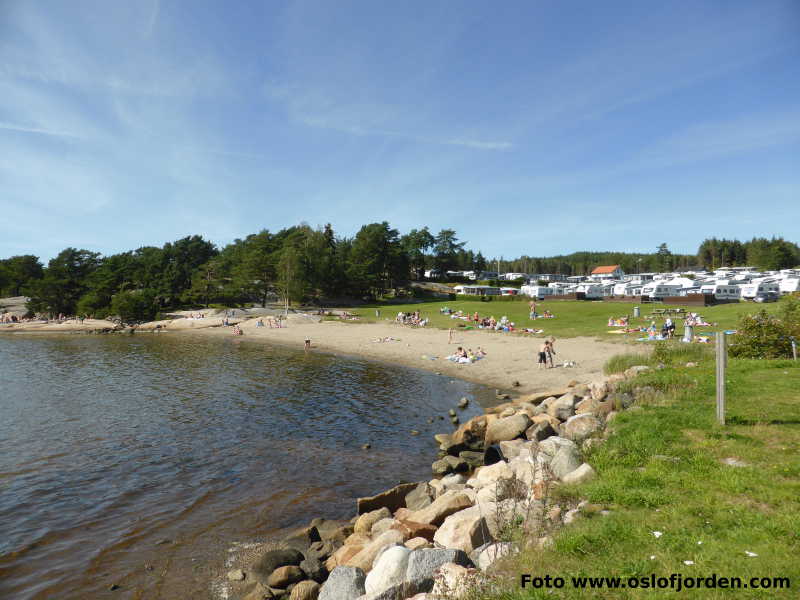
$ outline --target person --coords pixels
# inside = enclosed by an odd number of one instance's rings
[[[481,348],[483,347],[479,346],[477,348],[476,354],[479,358],[482,357],[486,356],[488,354]]]
[[[453,330],[451,327],[448,331],[448,345],[452,343],[453,334]]]
[[[529,314],[530,319],[535,319],[536,317],[536,302],[532,300],[532,301],[529,302],[530,312],[530,316]]]
[[[304,341],[304,350],[307,351],[311,348],[311,340],[310,338],[306,338]]]
[[[539,370],[544,369],[542,368],[547,368],[547,354],[549,347],[549,341],[545,340],[545,341],[539,350],[538,356],[538,360]]]
[[[553,357],[556,353],[554,347],[555,338],[551,337],[548,341],[548,347],[547,356],[550,368],[554,368],[554,364]]]

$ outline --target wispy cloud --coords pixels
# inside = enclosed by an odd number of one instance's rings
[[[81,137],[76,134],[66,131],[51,130],[42,128],[26,126],[4,122],[0,122],[0,129],[20,132],[46,135],[50,136],[74,138]]]

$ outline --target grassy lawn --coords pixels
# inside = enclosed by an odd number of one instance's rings
[[[366,321],[391,320],[400,312],[420,311],[421,316],[430,318],[431,326],[446,329],[468,323],[442,314],[439,310],[444,307],[470,314],[477,312],[481,316],[495,316],[498,320],[505,315],[519,327],[529,327],[544,330],[545,334],[559,338],[581,336],[622,339],[636,339],[636,334],[617,334],[608,332],[614,329],[607,327],[608,317],[619,317],[632,314],[634,303],[575,301],[554,301],[537,302],[537,312],[542,313],[546,308],[556,316],[552,319],[529,319],[529,307],[527,301],[452,301],[441,300],[406,304],[375,304],[348,309]],[[702,333],[735,328],[740,316],[760,310],[764,305],[749,303],[738,303],[699,308],[682,307],[689,311],[698,312],[710,323],[716,323],[716,327],[696,328],[696,333]],[[662,305],[640,304],[642,318],[631,321],[631,325],[649,325],[648,317],[654,308],[662,308]],[[767,310],[775,311],[776,303],[767,305]],[[677,335],[683,332],[679,321]],[[376,317],[375,310],[380,310],[380,317]],[[663,320],[656,319],[659,328]]]
[[[714,360],[709,348],[691,350],[690,360],[699,360],[699,367],[685,368],[685,347],[670,359],[669,349],[650,359],[668,364],[667,368],[642,375],[632,385],[649,385],[659,391],[650,400],[620,414],[613,425],[614,434],[586,457],[599,473],[597,479],[578,488],[561,488],[561,498],[582,498],[611,509],[610,515],[588,514],[556,535],[553,548],[519,555],[508,569],[509,591],[491,597],[497,600],[518,600],[530,598],[653,598],[654,590],[577,590],[569,583],[572,576],[668,577],[672,575],[741,577],[746,583],[752,577],[789,577],[791,589],[693,590],[656,590],[657,597],[723,598],[732,595],[751,598],[800,598],[800,387],[800,365],[791,361],[729,360],[727,426],[719,426],[714,419]],[[565,577],[567,583],[561,590],[524,590],[519,587],[519,573]],[[747,466],[727,466],[720,460],[733,457]]]

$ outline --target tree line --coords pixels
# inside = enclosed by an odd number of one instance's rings
[[[425,227],[402,234],[385,222],[363,225],[354,237],[338,236],[329,224],[317,229],[304,224],[272,232],[265,229],[220,248],[197,234],[158,246],[147,246],[126,252],[106,256],[84,249],[66,248],[44,266],[34,255],[14,256],[0,261],[0,296],[30,296],[29,309],[36,313],[106,316],[119,314],[126,320],[151,320],[159,311],[182,306],[233,305],[247,303],[264,303],[277,298],[292,302],[381,297],[389,291],[403,290],[411,281],[423,279],[425,271],[495,270],[536,274],[586,275],[597,265],[619,264],[628,273],[749,264],[766,269],[780,269],[800,265],[800,247],[781,238],[755,238],[748,242],[711,238],[702,242],[696,255],[672,254],[664,243],[651,253],[583,252],[551,257],[524,256],[511,260],[485,258],[482,253],[467,249],[454,230],[444,229],[435,234]]]

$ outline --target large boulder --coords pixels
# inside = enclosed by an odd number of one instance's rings
[[[650,370],[650,367],[645,365],[636,365],[638,366],[633,366],[624,371],[625,377],[629,379],[633,378],[644,372]]]
[[[371,571],[367,576],[365,582],[366,594],[378,594],[388,589],[399,585],[404,581],[411,550],[403,546],[395,546],[388,549],[379,556],[376,560]]]
[[[301,562],[300,567],[309,579],[320,583],[324,582],[328,575],[328,570],[319,558],[308,557],[303,561]]]
[[[494,485],[500,480],[513,478],[514,474],[508,463],[501,461],[488,466],[485,466],[478,469],[474,477],[468,481],[468,485],[477,489],[490,485]]]
[[[459,452],[458,456],[465,461],[472,468],[476,468],[484,464],[484,452],[473,451],[467,450]]]
[[[562,446],[556,453],[550,463],[550,468],[554,476],[559,479],[562,479],[581,465],[580,454],[576,447]]]
[[[531,424],[531,420],[526,413],[522,413],[500,419],[491,423],[487,428],[485,442],[487,446],[496,442],[512,440],[523,435]]]
[[[549,437],[557,435],[557,433],[548,421],[537,423],[535,423],[525,431],[525,435],[528,440],[537,441],[541,441]]]
[[[474,506],[453,514],[446,518],[434,535],[434,542],[445,548],[457,548],[469,554],[476,548],[492,540],[485,518],[482,516],[480,506]]]
[[[417,487],[418,483],[403,483],[376,495],[368,497],[358,498],[357,503],[358,514],[362,514],[385,507],[393,513],[399,508],[405,506],[405,499],[406,495]]]
[[[370,571],[373,563],[379,552],[388,546],[399,544],[403,544],[407,539],[404,533],[395,529],[391,529],[377,537],[368,544],[363,547],[358,553],[348,560],[343,563],[346,566],[351,566],[358,567],[366,573]]]
[[[580,414],[571,417],[561,426],[560,431],[562,436],[579,444],[596,432],[602,429],[602,423],[592,414]]]
[[[430,505],[420,510],[410,513],[407,517],[408,520],[420,523],[426,523],[434,525],[438,527],[444,520],[448,516],[472,505],[472,501],[468,495],[459,491],[450,490],[441,495]]]
[[[589,385],[591,398],[596,401],[601,401],[605,399],[609,392],[609,386],[606,380],[599,380],[593,382]]]
[[[268,551],[257,560],[250,569],[251,574],[255,580],[266,585],[270,576],[277,568],[289,565],[299,566],[304,559],[303,555],[299,550],[291,549],[277,549]]]
[[[443,475],[453,473],[465,472],[470,469],[469,465],[463,458],[448,455],[432,463],[432,472],[436,475]]]
[[[427,482],[421,482],[405,496],[405,505],[409,510],[414,511],[419,510],[429,505],[433,502],[433,491]]]
[[[450,454],[456,447],[460,446],[459,451],[466,449],[480,450],[482,449],[488,423],[490,419],[485,415],[480,415],[470,419],[458,427],[451,437],[451,447]]]
[[[355,600],[365,593],[365,574],[362,569],[346,566],[338,566],[331,573],[328,579],[322,587],[319,596],[319,600]]]
[[[495,542],[484,546],[477,554],[476,563],[477,567],[483,571],[488,570],[494,563],[513,552],[515,546],[510,542]]]
[[[325,566],[328,571],[331,571],[338,566],[346,564],[351,559],[355,556],[365,547],[366,543],[352,544],[346,544],[338,549],[334,554],[329,557],[325,563]]]
[[[434,579],[439,568],[446,563],[454,563],[466,567],[474,566],[465,552],[455,549],[423,549],[412,552],[409,558],[405,579],[405,592],[410,595],[422,592],[429,592],[433,589]]]
[[[354,526],[354,533],[360,533],[369,534],[374,524],[382,519],[391,517],[393,512],[388,509],[389,508],[384,507],[361,514],[358,518]]]
[[[283,543],[290,548],[294,548],[304,553],[306,552],[313,543],[321,541],[320,533],[314,525],[293,530],[288,536],[284,538]]]
[[[435,598],[447,598],[453,600],[460,600],[471,596],[478,582],[476,570],[452,563],[448,563],[438,568],[434,586],[431,593]]]
[[[574,414],[574,407],[576,400],[575,394],[569,393],[562,396],[555,401],[549,404],[547,410],[547,414],[560,420],[564,421]]]
[[[577,452],[579,447],[572,441],[559,436],[552,436],[538,443],[539,454],[550,458],[554,457],[558,450],[564,447],[572,448]]]

